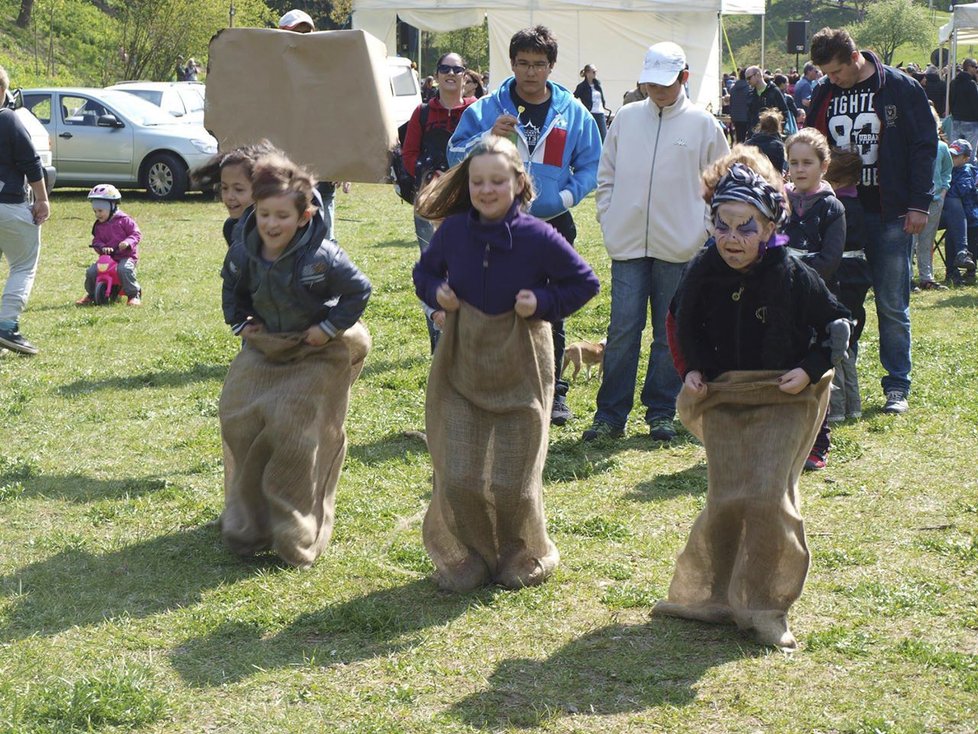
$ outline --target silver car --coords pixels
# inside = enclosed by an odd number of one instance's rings
[[[89,187],[101,183],[111,183],[121,188],[145,188],[152,199],[169,200],[181,197],[190,187],[189,171],[207,161],[217,150],[217,141],[200,125],[181,123],[154,105],[133,95],[116,90],[88,88],[36,88],[22,90],[24,106],[33,112],[47,130],[52,142],[53,163],[57,170],[57,186]]]

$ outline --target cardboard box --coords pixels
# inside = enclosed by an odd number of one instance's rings
[[[384,43],[361,30],[319,32],[303,34],[278,29],[224,29],[211,39],[206,84],[205,126],[217,138],[221,152],[265,138],[285,151],[293,160],[309,168],[321,180],[374,183],[388,180],[390,151],[397,142],[397,132],[388,108],[392,97]]]

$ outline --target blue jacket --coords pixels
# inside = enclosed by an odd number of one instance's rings
[[[960,199],[970,227],[978,226],[978,183],[976,183],[976,170],[972,164],[967,163],[961,166],[952,168],[950,187],[946,197]]]
[[[936,128],[925,93],[915,80],[892,67],[883,65],[873,53],[863,50],[862,55],[876,67],[878,85],[873,100],[874,110],[880,121],[880,131],[877,162],[882,214],[884,220],[891,220],[905,215],[910,209],[927,214],[934,193],[933,184],[934,163],[937,152],[937,137]],[[824,77],[815,86],[809,108],[808,124],[816,128],[834,142],[829,133],[827,116],[830,100],[842,90]]]
[[[547,81],[551,95],[551,103],[542,133],[531,158],[521,127],[517,126],[517,147],[532,179],[536,193],[530,209],[531,214],[542,219],[551,219],[576,205],[596,187],[598,166],[602,145],[597,125],[589,111],[563,86]],[[462,161],[481,140],[489,134],[497,118],[504,113],[520,117],[509,91],[515,78],[511,77],[502,82],[496,91],[481,98],[467,108],[449,142],[448,155],[449,165],[455,165]]]

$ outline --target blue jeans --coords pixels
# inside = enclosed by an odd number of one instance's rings
[[[945,253],[946,263],[949,273],[956,255],[967,248],[968,240],[968,225],[966,215],[961,198],[953,196],[946,196],[942,213],[941,221],[945,229]]]
[[[606,139],[607,132],[606,114],[602,113],[597,113],[591,112],[592,116],[597,124],[600,138],[602,142]]]
[[[435,231],[434,223],[414,214],[415,230],[420,251],[422,254],[428,249],[432,237]],[[437,345],[440,334],[440,330],[435,325],[430,316],[428,308],[422,302],[422,307],[424,311],[429,335],[431,353],[433,354]]]
[[[865,216],[866,245],[865,250],[872,277],[879,328],[879,347],[880,361],[887,374],[881,380],[883,391],[898,390],[909,394],[911,379],[911,332],[909,310],[911,279],[910,265],[912,248],[912,236],[903,231],[904,219],[883,221],[880,214],[867,212]]]
[[[594,421],[608,424],[616,428],[624,428],[633,403],[642,336],[647,320],[647,313],[651,308],[653,337],[641,400],[646,409],[645,421],[650,424],[656,418],[674,418],[675,402],[681,386],[681,380],[675,369],[668,346],[665,322],[669,306],[680,280],[685,264],[668,262],[651,257],[624,261],[612,260],[611,316],[604,356],[603,379],[597,395],[597,408]]]

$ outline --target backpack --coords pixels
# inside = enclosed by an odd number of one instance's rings
[[[394,190],[403,201],[413,205],[418,189],[417,178],[408,173],[404,165],[402,153],[402,148],[406,135],[408,121],[398,128],[399,143],[393,150],[391,154],[391,161],[390,176],[394,183]],[[421,106],[420,119],[420,125],[423,132],[427,123],[428,113],[428,104],[424,102]],[[420,167],[415,169],[420,171]],[[419,165],[421,160],[419,156]]]

